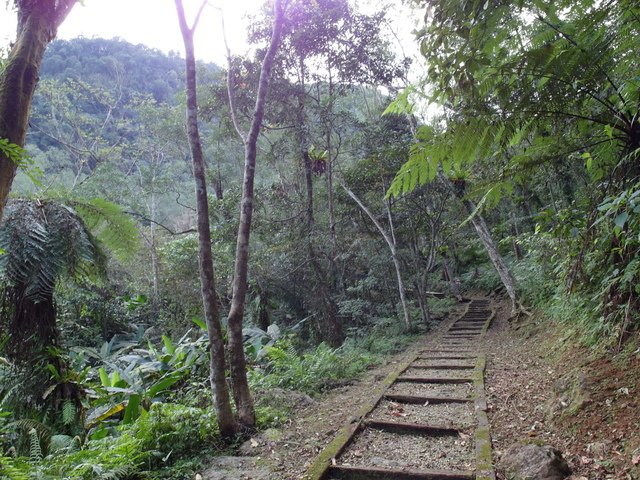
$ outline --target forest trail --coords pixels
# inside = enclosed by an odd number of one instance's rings
[[[307,480],[378,479],[392,478],[400,480],[457,480],[494,478],[484,385],[485,356],[482,352],[482,340],[495,314],[488,300],[471,300],[463,314],[434,336],[404,364],[384,380],[378,396],[353,419],[318,456],[303,478]]]
[[[559,348],[558,334],[552,326],[538,320],[523,326],[509,323],[510,309],[508,303],[494,298],[490,304],[474,302],[453,313],[422,340],[384,365],[368,372],[360,381],[334,389],[316,401],[289,393],[296,406],[296,414],[278,429],[271,429],[249,441],[240,450],[241,457],[219,457],[203,475],[203,480],[279,480],[365,478],[409,479],[506,478],[503,462],[509,448],[522,442],[539,442],[559,448],[573,471],[573,480],[636,478],[640,433],[636,413],[640,407],[640,395],[636,395],[639,382],[640,358],[627,368],[612,361],[588,357],[588,350],[575,347]],[[585,404],[579,412],[566,415],[562,413],[564,394],[556,388],[575,375],[577,366],[584,384]],[[405,434],[403,439],[421,437],[407,445],[398,440],[406,424],[420,424],[441,429],[423,428],[419,434]],[[374,431],[381,438],[380,442],[364,435]],[[475,471],[480,456],[486,470]],[[425,378],[430,370],[426,384],[415,381],[418,376]],[[404,470],[401,474],[388,474],[393,469]],[[443,443],[424,442],[426,437]],[[491,432],[486,429],[488,416]]]

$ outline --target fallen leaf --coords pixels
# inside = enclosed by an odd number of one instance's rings
[[[260,444],[253,438],[251,438],[250,441],[251,446],[254,448],[258,446]]]
[[[632,456],[632,461],[633,465],[637,465],[640,464],[640,454],[639,454]]]

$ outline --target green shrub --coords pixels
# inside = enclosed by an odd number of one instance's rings
[[[618,332],[615,324],[606,321],[599,311],[597,301],[576,293],[569,295],[562,288],[557,294],[553,296],[543,308],[545,316],[561,324],[566,332],[565,336],[569,337],[587,347],[599,347],[603,348],[615,341]]]
[[[215,414],[209,409],[201,409],[174,404],[157,404],[153,405],[149,412],[143,415],[134,424],[118,428],[119,436],[87,441],[79,450],[60,449],[39,461],[28,461],[24,459],[7,459],[0,456],[1,474],[10,480],[22,478],[52,480],[118,479],[123,480],[146,478],[188,478],[200,462],[192,460],[206,451],[209,456],[221,451]],[[171,475],[157,473],[166,469],[171,470]]]
[[[155,456],[159,458],[179,458],[200,452],[204,449],[217,451],[223,446],[219,441],[219,433],[216,420],[216,415],[212,409],[203,409],[176,404],[159,403],[153,405],[148,414],[144,415],[131,426],[130,434],[140,441],[142,450],[151,452]]]
[[[250,381],[254,387],[266,389],[276,387],[300,391],[309,394],[314,394],[324,390],[340,381],[352,379],[375,362],[374,357],[366,352],[346,347],[334,349],[322,343],[314,349],[299,355],[291,343],[291,338],[283,338],[267,349],[267,362],[264,368],[255,369],[250,372]]]
[[[364,335],[358,335],[358,331],[354,331],[352,336],[345,343],[343,349],[348,352],[353,352],[353,355],[363,354],[372,357],[371,363],[378,363],[380,355],[390,355],[398,353],[404,349],[407,345],[423,334],[418,331],[407,332],[405,326],[399,322],[397,318],[383,318],[377,320],[371,331]],[[421,323],[414,326],[419,330],[424,327]]]

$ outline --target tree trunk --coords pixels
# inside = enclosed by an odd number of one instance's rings
[[[221,434],[228,438],[236,434],[237,426],[232,411],[226,379],[225,355],[223,337],[215,285],[215,279],[212,255],[205,167],[198,125],[196,87],[196,68],[193,41],[193,34],[206,1],[201,6],[193,26],[189,28],[186,22],[182,0],[175,0],[181,30],[185,47],[186,66],[187,120],[187,129],[194,173],[197,214],[197,226],[199,241],[199,270],[205,318],[209,337],[210,363],[210,379],[217,419]]]
[[[305,69],[304,58],[300,58],[299,64],[300,72],[300,83],[298,95],[297,123],[298,127],[296,133],[304,170],[306,189],[306,245],[310,265],[319,285],[314,296],[320,301],[319,306],[322,317],[321,334],[323,339],[333,347],[337,347],[341,345],[344,339],[343,328],[338,316],[338,307],[331,293],[331,281],[320,263],[313,241],[313,232],[315,224],[314,211],[314,194],[312,162],[308,152],[307,126],[306,124],[305,105],[306,89],[304,80],[305,76]]]
[[[414,282],[414,284],[418,293],[418,302],[421,313],[421,317],[424,325],[429,326],[431,320],[431,316],[426,298],[425,292],[424,283],[418,280]]]
[[[512,244],[515,256],[518,261],[522,260],[524,256],[522,249],[518,241],[520,233],[518,226],[518,221],[513,211],[511,211],[509,217],[511,222],[511,226]]]
[[[431,249],[429,259],[425,261],[424,260],[421,254],[415,228],[414,227],[410,246],[413,257],[414,268],[416,272],[413,283],[417,292],[418,302],[421,313],[421,317],[424,324],[428,326],[431,320],[431,317],[426,296],[427,286],[427,278],[429,270],[429,265],[431,260],[431,256],[433,248]]]
[[[515,281],[510,272],[493,239],[490,231],[483,217],[480,212],[476,212],[476,205],[470,200],[465,198],[464,193],[464,188],[458,188],[440,171],[438,177],[448,190],[460,199],[468,213],[471,217],[471,221],[491,260],[504,286],[511,301],[513,313],[517,308],[517,299],[515,285]]]
[[[55,37],[58,29],[77,0],[44,0],[38,1],[16,0],[18,15],[17,37],[10,52],[4,69],[0,75],[0,139],[6,139],[9,143],[22,147],[25,143],[29,115],[33,96],[39,77],[39,69],[47,46]],[[1,220],[18,164],[0,149],[0,218]]]
[[[445,273],[446,278],[449,283],[451,292],[456,298],[460,302],[462,299],[459,283],[458,284],[451,268],[447,254],[443,252],[442,257],[442,263],[443,269]]]
[[[500,254],[488,228],[483,216],[477,213],[471,219],[473,225],[489,256],[492,263],[497,271],[511,301],[512,307],[512,311],[516,312],[517,300],[515,286],[515,282],[503,258]],[[462,202],[470,215],[476,210],[476,206],[469,199],[463,199]]]
[[[157,206],[155,178],[155,171],[152,178],[152,186],[150,204],[150,216],[151,220],[150,225],[150,245],[151,257],[152,279],[153,309],[156,314],[159,301],[159,280],[160,274],[159,267],[159,263],[157,251],[156,225],[157,219]]]
[[[325,128],[326,128],[326,149],[327,153],[326,164],[327,195],[328,209],[329,233],[331,241],[331,253],[329,257],[330,262],[331,280],[331,284],[332,290],[340,293],[344,293],[344,285],[343,278],[337,263],[338,253],[339,248],[336,228],[334,190],[334,161],[337,161],[338,155],[338,148],[336,148],[336,156],[332,157],[333,106],[334,108],[334,86],[330,61],[327,65],[328,77],[328,93],[329,103],[326,108],[329,113]]]
[[[230,366],[234,399],[236,404],[238,420],[241,426],[248,429],[254,429],[256,425],[255,410],[247,379],[242,330],[246,295],[248,286],[247,280],[248,274],[249,246],[253,208],[254,186],[258,137],[262,123],[271,69],[280,41],[283,17],[281,1],[276,0],[274,6],[274,23],[272,36],[269,48],[264,58],[262,65],[256,102],[251,127],[245,142],[245,160],[243,190],[236,248],[235,267],[231,305],[228,317]]]
[[[391,236],[378,221],[372,213],[360,199],[346,185],[342,184],[344,190],[359,206],[372,221],[387,243],[391,253],[393,263],[395,268],[398,286],[399,295],[403,310],[404,320],[407,329],[411,329],[411,323],[406,302],[405,293],[405,289],[401,273],[401,267],[399,259],[397,255],[396,245],[393,226],[391,219],[389,204],[385,201],[391,232]]]

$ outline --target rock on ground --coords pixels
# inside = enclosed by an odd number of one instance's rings
[[[571,470],[559,451],[554,448],[547,445],[540,446],[538,445],[530,444],[528,445],[520,445],[510,448],[503,456],[501,461],[507,473],[508,478],[512,478],[515,480],[563,480],[571,474]]]

